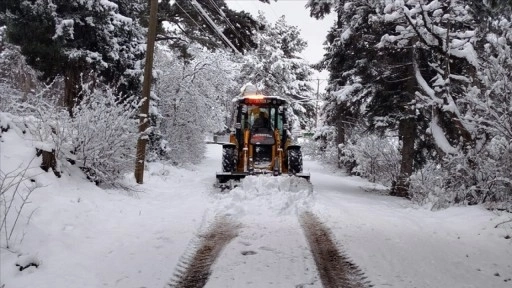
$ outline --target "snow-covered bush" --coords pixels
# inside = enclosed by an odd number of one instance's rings
[[[430,162],[411,176],[411,182],[410,192],[414,201],[423,204],[429,203],[433,204],[433,209],[444,208],[456,204],[472,205],[483,204],[490,208],[512,211],[512,155],[512,144],[502,137],[495,137],[477,153],[473,151],[466,156],[462,155],[446,156],[441,165]]]
[[[311,137],[305,137],[299,140],[299,142],[301,146],[302,153],[304,157],[308,157],[310,159],[319,159],[320,155],[318,146],[319,146],[317,142]]]
[[[396,139],[392,138],[384,138],[373,135],[365,135],[345,144],[340,145],[340,161],[344,166],[349,168],[351,174],[356,174],[366,178],[373,182],[376,182],[387,185],[391,185],[398,175],[400,170],[399,164],[400,158]]]
[[[0,97],[3,103],[7,103],[7,111],[17,116],[12,120],[17,129],[28,130],[27,136],[32,138],[37,149],[50,152],[55,156],[56,164],[55,170],[60,172],[62,163],[69,161],[77,164],[87,175],[92,181],[109,185],[115,185],[122,175],[133,168],[134,163],[135,147],[137,136],[137,123],[135,118],[137,107],[130,101],[119,102],[117,96],[109,89],[90,89],[85,85],[82,94],[82,101],[72,110],[75,117],[71,118],[67,110],[59,105],[56,97],[52,97],[53,90],[49,87],[24,100],[21,93],[10,93],[6,96],[6,91],[0,91]]]
[[[186,61],[177,57],[172,51],[159,47],[156,54],[156,66],[158,78],[156,83],[153,112],[151,117],[153,129],[150,138],[148,161],[165,160],[175,165],[190,164],[195,164],[200,162],[206,150],[205,141],[206,134],[225,130],[225,125],[227,114],[225,103],[236,96],[229,93],[234,84],[232,74],[235,69],[227,56],[221,53],[214,53],[191,47],[189,51],[195,57]]]
[[[323,126],[321,127],[315,128],[313,138],[304,139],[303,143],[301,143],[302,151],[304,155],[330,164],[337,165],[338,161],[337,156],[337,150],[334,141],[335,131],[334,127],[330,126]]]
[[[2,248],[12,248],[11,245],[13,241],[14,232],[16,228],[21,221],[30,221],[31,216],[25,217],[22,212],[28,203],[30,203],[29,199],[33,191],[37,189],[38,185],[34,181],[30,181],[29,176],[32,173],[27,173],[29,169],[34,169],[31,166],[33,159],[24,167],[19,167],[12,171],[5,171],[0,168],[0,207],[2,207],[0,214],[0,233],[2,241],[0,241]],[[2,120],[5,120],[2,114]],[[1,124],[10,124],[8,123],[0,123]],[[22,239],[18,239],[17,240],[22,241]]]
[[[0,82],[0,111],[5,112],[13,112],[13,108],[14,104],[18,99],[22,99],[23,97],[23,92],[17,89],[15,89],[11,87],[6,83],[4,83]]]
[[[63,108],[59,107],[57,98],[53,96],[56,92],[53,84],[33,93],[28,96],[16,88],[0,90],[0,100],[5,106],[3,111],[8,112],[12,114],[11,120],[12,128],[16,129],[20,132],[27,135],[33,142],[34,147],[39,151],[38,154],[43,151],[53,153],[55,161],[54,171],[57,175],[60,170],[60,159],[64,160],[66,155],[62,152],[68,150],[69,134],[65,122],[69,115]]]
[[[85,173],[91,181],[108,185],[115,185],[122,175],[132,170],[134,164],[138,122],[136,118],[137,108],[130,98],[122,104],[110,89],[101,90],[96,89],[91,91],[85,89],[82,102],[73,109],[73,118],[66,119],[65,128],[69,134],[67,143],[71,146],[67,149],[72,155],[67,154],[67,158],[72,158]]]
[[[381,137],[370,134],[359,134],[354,132],[362,129],[356,128],[345,135],[348,137],[347,143],[336,146],[336,131],[335,127],[329,126],[324,126],[316,129],[312,140],[306,142],[303,146],[304,154],[318,160],[346,169],[349,174],[362,176],[373,182],[377,182],[386,185],[391,185],[398,175],[400,166],[400,158],[397,139],[392,137]]]
[[[121,103],[116,95],[109,89],[98,89],[90,90],[86,88],[83,93],[83,99],[73,110],[74,117],[66,120],[67,129],[71,132],[69,138],[71,146],[71,151],[77,164],[93,182],[113,185],[125,173],[133,169],[135,158],[135,151],[137,136],[137,120],[135,116],[138,109],[131,99]]]
[[[5,27],[0,27],[0,106],[2,111],[8,111],[12,112],[12,104],[20,99],[27,99],[34,95],[33,94],[44,86],[37,78],[39,74],[31,67],[26,63],[26,59],[21,53],[21,49],[5,41]]]
[[[449,206],[450,201],[446,200],[447,196],[445,192],[443,182],[444,182],[443,173],[440,165],[432,161],[428,161],[423,167],[412,174],[409,180],[410,185],[409,188],[409,192],[413,201],[422,205],[429,204],[433,205],[433,209],[435,210]]]

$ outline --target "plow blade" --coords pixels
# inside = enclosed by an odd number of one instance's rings
[[[239,181],[243,178],[250,174],[246,173],[238,173],[224,172],[220,172],[222,173],[217,173],[216,177],[219,184],[223,184],[228,182],[231,180]]]
[[[217,182],[219,184],[225,184],[229,182],[230,180],[239,181],[247,176],[251,175],[272,174],[271,171],[267,171],[269,172],[257,172],[250,174],[252,173],[244,172],[220,172],[216,174]],[[299,177],[305,179],[309,182],[310,180],[310,174],[308,173],[298,173],[293,176]]]
[[[309,182],[310,180],[310,174],[308,173],[298,173],[293,176],[299,177],[305,179]]]

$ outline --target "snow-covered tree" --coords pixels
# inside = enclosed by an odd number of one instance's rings
[[[64,77],[65,86],[63,103],[67,106],[70,113],[79,97],[81,88],[80,84],[86,79],[107,83],[122,94],[129,94],[139,90],[139,80],[140,72],[139,61],[143,58],[144,48],[143,31],[136,20],[121,14],[120,10],[126,11],[128,7],[121,6],[126,2],[121,1],[117,4],[109,0],[63,1],[36,0],[38,1],[9,1],[7,7],[7,36],[8,40],[19,46],[28,63],[42,73],[42,78],[47,81],[52,80],[59,75]]]
[[[40,82],[37,78],[37,72],[31,67],[26,64],[25,58],[21,53],[20,48],[7,42],[5,36],[6,26],[0,28],[0,107],[5,111],[9,110],[9,103],[18,100],[14,99],[9,99],[15,97],[10,95],[21,95],[20,98],[25,99],[38,90],[42,86]]]
[[[505,201],[510,198],[510,178],[506,176],[509,146],[506,141],[510,125],[510,86],[509,38],[510,32],[510,3],[506,1],[378,1],[320,1],[312,0],[308,3],[313,17],[320,17],[332,11],[338,12],[338,22],[328,35],[327,52],[321,64],[331,72],[326,110],[327,118],[338,119],[350,112],[358,112],[360,117],[373,129],[398,133],[401,145],[401,170],[397,189],[404,188],[399,194],[407,195],[408,178],[415,170],[412,197],[421,194],[417,175],[428,170],[442,179],[441,184],[435,191],[442,191],[444,199],[449,202],[478,203],[488,201]],[[338,133],[344,131],[338,127]]]
[[[252,83],[265,94],[270,95],[278,95],[290,100],[296,118],[296,122],[300,123],[301,128],[310,128],[313,126],[314,112],[314,105],[311,103],[314,98],[314,90],[311,84],[311,78],[313,71],[305,59],[299,58],[298,54],[304,50],[307,44],[300,36],[300,32],[298,28],[287,24],[284,16],[280,17],[275,23],[269,23],[261,13],[258,18],[262,28],[258,31],[257,39],[258,47],[255,51],[248,53],[245,57],[240,76],[238,81],[241,85],[247,83]]]
[[[324,100],[325,104],[323,111],[326,120],[326,124],[334,128],[336,132],[333,145],[338,148],[345,144],[351,137],[353,128],[368,124],[362,118],[362,114],[365,113],[366,106],[377,90],[375,80],[380,75],[379,70],[382,60],[375,52],[375,46],[379,40],[379,34],[376,30],[377,26],[371,21],[371,16],[376,12],[370,1],[352,1],[343,6],[343,3],[310,1],[312,16],[321,17],[332,10],[338,11],[337,20],[327,35],[326,47],[324,57],[319,66],[330,71],[327,89],[328,92]],[[338,157],[345,157],[343,150],[338,150]]]
[[[455,195],[455,201],[470,203],[493,202],[498,202],[499,208],[512,210],[512,165],[512,118],[512,73],[512,33],[511,14],[512,4],[496,3],[500,10],[496,10],[492,5],[481,7],[480,12],[488,17],[480,17],[477,51],[479,56],[480,63],[476,78],[480,81],[478,85],[473,86],[464,99],[468,111],[464,119],[472,128],[472,133],[476,142],[466,159],[457,159],[450,162],[451,171],[455,171],[463,181],[458,185],[449,185],[448,189]],[[464,169],[460,169],[463,160],[469,164]]]
[[[176,165],[190,163],[198,163],[202,158],[205,148],[204,140],[207,134],[227,129],[225,127],[227,112],[224,103],[235,96],[229,92],[235,84],[233,80],[237,69],[231,61],[229,56],[221,52],[215,53],[204,51],[197,46],[188,50],[194,57],[185,61],[171,50],[160,47],[156,56],[156,62],[157,76],[152,120],[154,128],[151,138],[151,159],[165,159]]]
[[[414,70],[414,77],[420,89],[416,94],[423,105],[433,107],[431,127],[434,131],[438,125],[443,131],[443,135],[432,133],[438,147],[445,153],[449,153],[454,150],[443,144],[448,143],[455,147],[460,144],[461,139],[466,144],[472,141],[469,129],[464,124],[462,106],[458,101],[463,99],[470,86],[475,84],[473,76],[479,64],[474,45],[476,41],[476,25],[472,16],[472,12],[464,1],[456,1],[433,1],[424,5],[422,1],[409,1],[406,6],[399,2],[388,5],[385,9],[385,21],[392,21],[397,25],[396,32],[383,37],[381,44],[385,46],[392,42],[394,47],[412,47],[414,51],[421,50],[426,51],[416,53],[412,63]]]

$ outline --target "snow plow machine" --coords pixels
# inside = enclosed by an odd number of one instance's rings
[[[283,174],[292,175],[303,178],[309,181],[310,177],[309,173],[303,173],[303,164],[301,147],[292,143],[293,139],[287,117],[288,101],[278,96],[266,96],[258,93],[257,88],[251,85],[245,85],[240,96],[233,99],[234,109],[229,139],[229,143],[222,143],[222,172],[217,172],[217,186],[223,189],[232,188],[243,178],[249,175],[267,174],[278,176]]]

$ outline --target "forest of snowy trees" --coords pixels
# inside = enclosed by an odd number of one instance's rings
[[[310,0],[305,8],[317,19],[333,12],[338,16],[330,31],[317,31],[326,35],[325,53],[322,61],[312,66],[298,56],[307,45],[297,28],[286,23],[286,16],[271,24],[262,14],[256,17],[229,8],[223,0],[199,1],[215,25],[210,24],[190,0],[161,0],[158,5],[158,24],[149,117],[147,160],[182,165],[199,163],[205,150],[204,140],[207,134],[225,132],[229,125],[232,101],[245,83],[251,82],[267,94],[279,95],[290,100],[296,129],[315,130],[314,143],[306,143],[308,154],[390,187],[391,194],[412,199],[420,203],[433,203],[437,209],[456,204],[485,204],[495,208],[512,210],[512,1],[474,1],[450,0],[419,1],[383,0]],[[36,139],[44,161],[58,175],[62,165],[77,165],[97,184],[115,185],[122,176],[134,169],[146,45],[149,9],[147,0],[6,0],[0,5],[0,125],[2,129],[28,130]],[[320,114],[322,124],[315,128],[315,87],[312,81],[313,69],[326,69],[330,74]],[[218,33],[230,41],[230,46]]]
[[[329,70],[330,76],[324,115],[327,125],[318,131],[316,137],[335,155],[340,166],[345,166],[351,171],[392,186],[392,194],[409,197],[420,202],[432,202],[439,208],[456,203],[472,204],[483,203],[510,210],[512,197],[512,51],[511,1],[380,1],[376,0],[332,1],[311,0],[308,4],[312,16],[320,18],[329,13],[337,13],[337,21],[328,34],[326,52],[319,66]]]
[[[3,118],[2,127],[15,126],[19,129],[28,129],[36,137],[43,155],[56,156],[47,165],[58,173],[62,164],[75,163],[96,183],[114,184],[126,173],[132,171],[135,158],[135,144],[138,138],[137,121],[142,85],[149,9],[147,1],[78,1],[7,1],[2,8],[0,37],[1,61],[0,90],[2,112],[10,113],[9,120]],[[297,56],[306,46],[296,27],[288,25],[284,17],[277,24],[269,23],[262,15],[256,19],[246,12],[239,12],[229,9],[224,1],[205,1],[200,3],[217,27],[212,26],[191,1],[158,1],[158,28],[149,116],[151,123],[148,133],[149,146],[147,152],[149,161],[162,161],[177,165],[195,164],[201,161],[205,148],[204,140],[207,134],[226,132],[231,117],[232,99],[237,96],[245,83],[252,82],[261,90],[290,99],[293,104],[297,126],[311,129],[312,122],[308,120],[313,112],[310,100],[314,92],[310,82],[313,70],[306,61]],[[237,51],[232,50],[217,33],[218,27]]]

